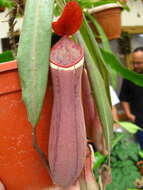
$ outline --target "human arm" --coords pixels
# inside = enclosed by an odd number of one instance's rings
[[[119,117],[118,119],[118,115],[117,110],[115,106],[112,106],[112,113],[113,119],[114,121],[118,121]]]
[[[123,107],[125,113],[128,119],[133,122],[135,121],[135,117],[134,113],[133,115],[131,111],[129,102],[123,101],[121,103]]]
[[[120,100],[124,111],[126,116],[130,121],[134,122],[135,120],[135,116],[132,112],[131,108],[130,107],[130,103],[132,99],[132,94],[133,94],[131,86],[131,82],[125,79],[124,78],[122,85],[120,93]]]
[[[115,121],[119,119],[118,116],[116,105],[120,102],[118,97],[112,86],[110,86],[110,92],[112,107],[112,112],[113,120]]]

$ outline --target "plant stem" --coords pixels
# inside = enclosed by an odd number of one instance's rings
[[[65,1],[63,0],[55,0],[55,1],[58,6],[60,10],[60,12],[62,12],[65,6]]]
[[[9,22],[8,20],[9,26],[9,36],[10,44],[12,51],[14,57],[16,57],[17,51],[15,39],[14,32],[14,27],[16,23],[15,19],[17,14],[17,5],[15,5],[15,6],[12,10],[11,12],[10,10],[9,17]]]
[[[32,128],[32,142],[33,146],[39,154],[41,159],[44,163],[46,168],[47,169],[49,174],[50,174],[49,162],[44,152],[42,151],[37,142],[36,133],[37,133],[36,128]]]

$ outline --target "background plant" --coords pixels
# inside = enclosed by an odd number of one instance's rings
[[[13,60],[14,58],[11,51],[8,50],[6,51],[1,54],[0,55],[0,63],[7,62]]]
[[[111,155],[111,163],[112,179],[112,183],[107,186],[107,190],[125,190],[128,188],[134,188],[136,187],[135,182],[137,178],[138,180],[141,176],[139,171],[137,167],[136,168],[136,164],[139,159],[139,153],[140,149],[139,146],[134,140],[132,135],[124,132],[123,138],[121,140],[113,149]],[[115,133],[115,137],[113,138],[117,138],[120,134],[119,133]]]
[[[126,1],[122,0],[78,0],[78,2],[81,6],[83,8],[92,8],[97,7],[103,5],[114,3],[117,3],[123,7],[123,9],[125,9],[129,11],[129,9],[127,5]]]
[[[0,7],[5,7],[10,8],[14,6],[15,5],[14,1],[8,0],[0,0]]]
[[[130,188],[135,188],[136,186],[136,180],[140,180],[141,175],[136,165],[140,158],[139,154],[140,150],[139,145],[135,142],[134,137],[133,135],[129,133],[124,131],[123,133],[115,133],[114,136],[113,143],[113,147],[111,155],[111,167],[112,179],[112,183],[108,185],[107,186],[107,190],[126,190]],[[102,164],[106,163],[106,156],[99,154],[101,153],[96,152],[95,155],[95,161],[93,169],[94,173],[97,178],[99,178],[99,170]]]

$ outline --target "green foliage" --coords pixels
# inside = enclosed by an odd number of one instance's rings
[[[93,0],[78,0],[78,2],[82,8],[90,8],[103,5],[111,3],[116,3],[119,1],[117,0],[99,0],[101,1]]]
[[[100,6],[108,4],[115,3],[121,4],[122,8],[128,11],[129,11],[129,7],[125,4],[127,3],[122,2],[122,3],[118,0],[77,0],[81,7],[84,8],[91,8]]]
[[[135,124],[130,122],[124,122],[126,121],[119,122],[117,121],[118,124],[123,128],[129,132],[133,134],[134,134],[139,130],[143,131],[143,129],[142,129]]]
[[[101,49],[102,53],[102,54],[104,58],[105,63],[109,65],[110,65],[111,68],[117,71],[120,75],[136,84],[140,86],[143,86],[143,75],[135,72],[126,68],[124,65],[123,67],[123,63],[122,65],[118,57],[113,54],[113,53],[108,51],[103,48]]]
[[[97,107],[103,128],[107,145],[107,146],[109,153],[111,148],[112,130],[113,122],[112,118],[111,109],[109,102],[109,101],[106,90],[106,84],[108,84],[108,74],[106,68],[104,67],[103,60],[100,53],[100,50],[93,34],[85,19],[84,20],[83,24],[80,30],[80,35],[78,32],[77,35],[78,39],[80,43],[81,47],[83,47],[85,54],[86,66],[88,73],[89,79],[90,81],[93,94],[93,97],[97,103]],[[102,68],[99,67],[102,66]],[[109,84],[108,87],[109,89]]]
[[[104,155],[99,152],[95,152],[94,155],[95,159],[94,162],[93,169],[95,172],[97,168],[98,168],[106,161],[107,157],[107,156]]]
[[[7,50],[9,51],[6,51],[0,54],[0,63],[7,62],[13,60],[14,58],[11,51]]]
[[[136,179],[140,178],[140,174],[136,166],[136,162],[138,161],[139,157],[139,147],[137,143],[132,139],[134,137],[126,132],[120,142],[113,148],[111,156],[111,162],[112,178],[112,182],[111,184],[107,186],[107,190],[125,190],[128,188],[135,188],[135,184],[134,183]],[[121,133],[116,133],[114,138],[118,138],[118,137],[120,134]]]
[[[14,6],[15,4],[13,1],[9,0],[0,0],[0,7],[5,7],[10,8]]]
[[[42,107],[47,87],[48,78],[49,58],[51,43],[51,26],[53,10],[53,0],[43,0],[45,1],[37,0],[32,0],[28,0],[25,9],[25,14],[21,34],[19,43],[17,56],[18,66],[21,83],[22,91],[22,97],[26,105],[28,114],[29,121],[31,122],[32,126],[36,127],[39,120]]]
[[[107,51],[111,52],[112,54],[112,52],[109,41],[103,29],[95,18],[96,17],[94,17],[90,14],[89,13],[85,13],[85,14],[87,18],[88,19],[89,19],[97,30],[99,34],[99,36],[96,36],[96,38],[99,37],[99,40],[100,38],[104,49]],[[111,81],[113,87],[116,88],[117,82],[117,71],[112,69],[110,68],[112,67],[108,67],[109,73],[110,73]]]
[[[124,66],[123,65],[118,57],[111,51],[108,39],[102,28],[99,24],[95,19],[95,18],[87,13],[86,14],[85,14],[90,21],[91,21],[97,30],[100,36],[103,46],[104,47],[100,49],[104,60],[102,66],[103,68],[104,64],[107,64],[108,66],[108,70],[112,77],[112,80],[115,81],[117,73],[121,75],[123,77],[127,79],[140,86],[143,86],[143,75],[137,73],[128,69]],[[114,82],[113,84],[115,84]],[[91,42],[92,44],[92,41]]]

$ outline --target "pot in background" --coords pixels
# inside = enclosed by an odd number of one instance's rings
[[[5,11],[5,7],[0,7],[0,13]]]
[[[139,170],[141,175],[143,176],[143,160],[139,161],[138,160],[137,164],[136,164]]]
[[[113,3],[112,4],[108,4],[93,8],[88,10],[88,12],[92,14],[101,26],[103,29],[109,40],[111,40],[119,38],[121,34],[121,11],[122,9],[120,5]],[[96,29],[93,24],[89,21],[89,23],[93,31],[97,34],[97,39],[99,35]]]

